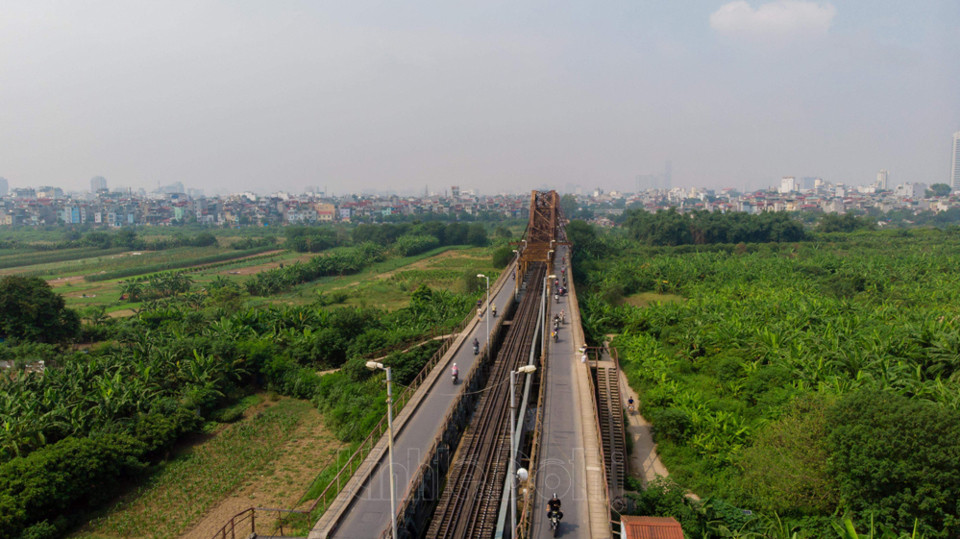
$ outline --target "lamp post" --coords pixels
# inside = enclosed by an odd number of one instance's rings
[[[510,507],[511,521],[511,538],[516,531],[516,479],[515,475],[516,451],[516,432],[515,391],[515,383],[516,375],[520,373],[532,373],[536,371],[536,365],[526,365],[521,367],[515,371],[511,370],[510,375],[510,416],[511,420],[510,441],[510,445],[511,457],[509,467],[508,475],[511,479]]]
[[[554,270],[553,265],[553,257],[555,250],[552,249],[548,250],[547,255],[548,272],[552,272]]]
[[[388,458],[390,482],[391,523],[392,535],[393,539],[397,539],[396,507],[393,462],[394,461],[393,450],[392,406],[392,377],[391,368],[375,361],[368,361],[365,366],[371,370],[381,369],[386,372],[387,387],[388,427]]]
[[[542,347],[542,353],[545,353],[547,345],[547,339],[546,328],[549,322],[547,314],[547,307],[549,302],[549,298],[547,293],[548,287],[548,282],[556,278],[556,274],[547,275],[543,284],[543,324]]]
[[[477,277],[486,279],[486,301],[487,305],[486,314],[486,331],[487,339],[489,339],[490,333],[489,329],[490,321],[490,307],[489,284],[489,277],[483,274],[477,274]]]

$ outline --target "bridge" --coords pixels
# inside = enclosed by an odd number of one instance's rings
[[[520,538],[552,536],[546,516],[546,502],[555,492],[563,502],[562,537],[611,537],[611,507],[617,508],[626,470],[622,412],[615,352],[586,348],[572,275],[570,252],[556,191],[531,193],[529,224],[512,262],[490,286],[489,303],[484,302],[478,317],[472,314],[457,337],[432,359],[413,385],[393,400],[404,405],[392,425],[392,460],[390,423],[383,421],[330,483],[314,505],[324,512],[309,532],[309,539],[392,537],[394,524],[397,537],[489,538]],[[453,386],[448,372],[455,362],[461,374],[461,383]],[[553,338],[554,318],[563,311],[563,318]],[[482,350],[476,355],[469,343],[477,339]],[[226,526],[220,537],[231,537]]]

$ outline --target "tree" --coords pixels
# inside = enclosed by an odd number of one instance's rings
[[[925,533],[937,531],[948,532],[943,537],[954,537],[960,530],[960,519],[957,515],[960,497],[960,413],[937,404],[917,398],[911,399],[892,392],[880,390],[861,390],[845,397],[828,415],[830,458],[830,471],[839,483],[841,507],[854,511],[863,519],[873,515],[882,523],[909,529],[917,518]]]
[[[951,192],[951,188],[949,185],[942,183],[937,183],[931,185],[927,193],[939,197],[948,196]]]
[[[579,208],[579,204],[574,195],[568,193],[563,195],[560,200],[560,208],[564,216],[568,219],[576,219]]]
[[[77,336],[80,328],[80,319],[76,312],[65,308],[62,296],[56,294],[44,280],[36,277],[25,277],[13,275],[3,278],[0,282],[0,338],[53,343],[65,342]]]

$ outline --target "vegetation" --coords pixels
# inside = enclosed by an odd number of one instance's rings
[[[121,502],[104,517],[93,520],[88,526],[95,533],[79,535],[97,537],[105,534],[115,537],[178,537],[193,523],[224,497],[241,486],[243,481],[254,474],[260,475],[279,454],[311,408],[308,402],[284,399],[255,415],[245,422],[227,426],[206,444],[177,456],[159,467],[146,484],[127,502]]]
[[[689,489],[712,502],[754,511],[754,525],[719,515],[711,526],[759,533],[762,522],[805,537],[832,537],[840,514],[861,525],[874,521],[878,530],[918,531],[927,537],[954,537],[960,530],[960,480],[956,464],[960,459],[960,278],[954,269],[960,264],[960,240],[953,232],[934,230],[833,232],[826,241],[700,246],[653,247],[633,230],[603,234],[573,223],[568,229],[576,245],[574,266],[586,329],[593,339],[615,332],[622,365],[633,387],[640,390],[643,413],[652,420],[661,455],[681,493]],[[622,299],[639,293],[679,295],[685,301],[654,302],[638,309]],[[709,537],[706,531],[688,517],[683,526],[692,537]],[[730,216],[731,227],[743,218]]]
[[[8,276],[0,279],[0,339],[49,343],[60,343],[68,341],[78,334],[80,327],[80,319],[76,312],[65,308],[63,298],[55,293],[45,281],[34,277]]]
[[[83,279],[89,282],[94,282],[127,277],[175,269],[219,263],[258,254],[271,250],[271,246],[264,246],[242,251],[229,251],[207,256],[187,259],[179,258],[175,260],[148,265],[140,265],[117,270],[86,275]]]
[[[327,423],[345,441],[361,438],[382,415],[383,386],[379,377],[362,368],[364,358],[386,356],[385,362],[394,366],[400,383],[408,383],[440,343],[433,341],[417,346],[430,331],[457,323],[468,313],[475,298],[422,288],[413,294],[409,306],[390,313],[372,309],[312,306],[227,310],[222,302],[233,301],[229,293],[201,298],[198,311],[182,300],[158,304],[126,320],[98,320],[100,330],[114,341],[82,352],[63,352],[41,345],[4,346],[2,357],[19,362],[38,357],[52,359],[42,375],[22,371],[0,378],[0,415],[4,422],[0,434],[0,536],[56,537],[104,500],[119,494],[117,478],[135,479],[151,472],[167,455],[173,443],[211,419],[229,420],[234,414],[221,409],[259,387],[313,402],[327,415]],[[316,371],[343,366],[340,372],[322,377]],[[210,288],[215,291],[233,288],[228,280]]]
[[[649,245],[668,246],[695,244],[735,243],[744,242],[790,242],[803,240],[806,236],[802,224],[795,220],[787,212],[765,212],[755,215],[744,213],[731,213],[725,214],[700,210],[688,213],[680,213],[674,208],[651,213],[641,210],[629,210],[624,213],[624,225],[636,240]]]

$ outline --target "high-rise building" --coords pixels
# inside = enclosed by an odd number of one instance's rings
[[[953,144],[951,186],[954,190],[960,190],[960,131],[953,134]]]
[[[887,170],[883,169],[877,173],[876,189],[887,190],[888,188],[889,174]]]
[[[0,197],[5,196],[7,195],[9,187],[8,181],[4,178],[0,176]]]
[[[797,190],[795,177],[783,177],[781,180],[781,184],[779,189],[779,193],[784,194],[793,192]]]
[[[96,193],[102,190],[107,190],[107,182],[105,178],[101,176],[96,176],[90,179],[91,191],[92,193]]]

